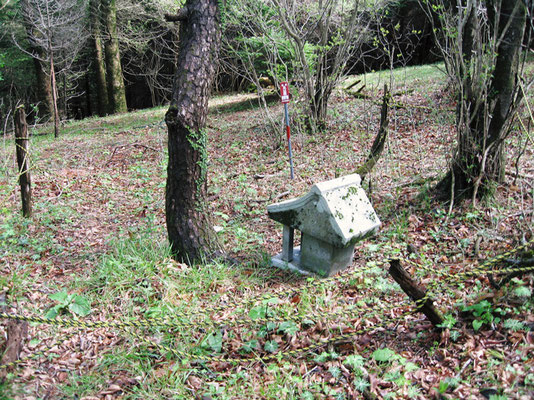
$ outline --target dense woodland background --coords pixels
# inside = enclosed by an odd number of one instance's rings
[[[54,57],[54,68],[57,84],[57,100],[61,119],[75,119],[161,105],[169,101],[172,88],[172,81],[177,54],[178,24],[165,21],[165,14],[176,12],[180,5],[174,1],[152,0],[138,1],[120,0],[100,1],[64,0],[56,1],[26,0],[5,2],[0,13],[2,28],[0,39],[2,73],[0,83],[2,127],[14,104],[24,103],[31,112],[29,118],[40,123],[48,121],[53,112],[50,82],[50,55]],[[360,29],[366,28],[365,37],[360,38],[346,67],[346,72],[355,73],[386,68],[393,66],[419,64],[435,61],[440,57],[434,47],[430,24],[417,0],[361,2]],[[265,28],[277,40],[273,45],[278,47],[288,70],[282,73],[294,81],[291,69],[297,58],[288,38],[284,37],[274,5],[268,6],[268,2],[240,2],[229,0],[223,8],[223,38],[214,91],[255,91],[249,75],[244,73],[243,66],[251,56],[258,76],[274,80],[266,56],[270,53],[261,47],[267,39],[264,35]],[[114,104],[113,95],[107,92],[113,85],[113,81],[123,79],[126,105]],[[313,47],[320,38],[306,37],[308,57],[313,58]],[[335,31],[342,22],[338,14],[332,21],[331,32]],[[248,10],[261,4],[263,14],[250,14]],[[113,60],[116,43],[120,56],[120,63]],[[49,44],[44,42],[48,37],[53,41]]]

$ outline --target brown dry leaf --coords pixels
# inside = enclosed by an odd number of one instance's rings
[[[193,375],[190,375],[187,379],[187,384],[196,391],[197,391],[202,387],[203,383],[201,379]]]
[[[111,384],[106,390],[101,392],[102,395],[111,395],[122,391],[122,388],[119,386],[115,384]]]
[[[299,294],[297,294],[299,293],[295,294],[291,297],[290,302],[293,304],[300,304],[301,300],[301,298]]]
[[[61,372],[58,374],[58,378],[57,378],[60,383],[61,383],[65,382],[68,378],[68,374],[65,372]]]

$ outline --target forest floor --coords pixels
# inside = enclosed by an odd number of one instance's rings
[[[383,156],[363,185],[383,225],[377,235],[357,244],[354,263],[344,275],[327,280],[300,276],[270,267],[269,257],[281,250],[282,228],[267,217],[266,205],[306,193],[314,183],[352,173],[366,158],[378,128],[382,83],[391,83],[389,72],[365,75],[364,99],[338,91],[333,96],[326,131],[314,136],[293,132],[295,179],[291,181],[283,132],[271,133],[252,95],[217,95],[210,104],[207,133],[209,138],[209,202],[221,244],[238,262],[232,266],[220,260],[192,266],[172,261],[166,239],[164,200],[166,169],[166,134],[163,108],[66,123],[57,141],[47,129],[32,129],[31,153],[34,212],[32,219],[21,218],[13,139],[5,135],[0,150],[0,292],[6,293],[8,313],[39,317],[55,315],[81,322],[82,329],[31,322],[21,356],[45,355],[24,360],[0,383],[0,399],[356,399],[360,398],[397,399],[455,398],[529,399],[534,397],[534,303],[532,274],[519,275],[498,290],[491,287],[487,273],[461,274],[477,269],[482,261],[514,249],[534,235],[534,143],[517,126],[507,141],[507,182],[496,187],[493,200],[447,204],[433,200],[431,188],[445,172],[455,142],[454,97],[437,65],[395,70],[392,89],[397,106],[390,111],[390,137]],[[409,257],[408,271],[428,288],[445,319],[442,331],[435,329],[387,274],[389,257]],[[145,323],[151,326],[128,330],[111,326],[111,322]],[[271,103],[271,110],[280,115],[281,128],[283,111],[279,103]],[[156,327],[160,317],[172,321],[172,327]],[[107,322],[92,329],[90,322]],[[531,126],[523,108],[525,126]]]

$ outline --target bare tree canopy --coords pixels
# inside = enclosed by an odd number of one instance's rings
[[[54,128],[55,136],[59,136],[59,121],[57,75],[70,71],[78,55],[85,45],[88,36],[85,26],[85,8],[80,6],[79,2],[75,0],[21,0],[20,8],[27,35],[27,39],[29,43],[29,49],[24,49],[33,59],[37,60],[36,67],[37,71],[41,68],[50,81],[50,87],[54,120]]]
[[[494,184],[503,181],[505,168],[505,140],[508,136],[519,104],[522,98],[522,68],[525,53],[523,46],[526,27],[527,6],[523,0],[458,0],[454,1],[436,0],[424,0],[423,4],[429,15],[437,14],[436,23],[440,46],[448,73],[458,92],[457,121],[458,142],[454,152],[449,172],[438,186],[438,192],[452,197],[471,197],[474,202],[477,198],[491,193]]]

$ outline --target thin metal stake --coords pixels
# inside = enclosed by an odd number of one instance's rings
[[[288,105],[287,103],[284,103],[285,118],[286,124],[286,131],[288,143],[288,147],[290,166],[290,175],[291,179],[294,179],[294,173],[292,155],[291,139],[290,130],[289,120]]]

